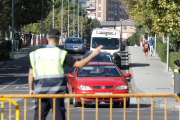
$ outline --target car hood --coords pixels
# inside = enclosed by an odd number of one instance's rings
[[[67,43],[64,45],[69,46],[82,46],[84,44],[80,43]]]
[[[94,86],[113,86],[122,85],[126,85],[125,79],[122,77],[77,77],[78,83],[79,85]]]

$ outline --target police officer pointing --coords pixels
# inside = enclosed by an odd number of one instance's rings
[[[88,64],[91,60],[92,59],[100,53],[100,49],[104,46],[101,45],[94,50],[92,54],[91,54],[86,58],[82,59],[81,61],[77,61],[73,58],[64,50],[59,49],[57,46],[59,42],[59,39],[60,33],[58,29],[50,29],[48,33],[48,38],[47,36],[48,44],[45,48],[41,48],[34,51],[29,54],[30,58],[30,65],[28,78],[29,86],[29,94],[62,94],[66,93],[66,82],[64,74],[64,65],[66,64],[72,67],[77,68],[81,68]],[[41,120],[45,120],[48,113],[51,108],[53,108],[53,99],[51,98],[49,99],[42,99],[41,102]],[[56,120],[65,120],[65,115],[64,98],[57,98],[56,101],[56,117],[55,115]],[[38,120],[38,113],[39,115],[38,109],[38,105],[39,103],[37,98],[36,102],[36,106],[35,111],[34,120]],[[36,86],[35,87],[33,86],[34,80],[38,80],[38,82]]]

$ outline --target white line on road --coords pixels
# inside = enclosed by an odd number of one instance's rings
[[[5,69],[18,69],[22,67],[20,66],[16,67],[18,68],[0,68],[0,69],[4,70]]]
[[[16,80],[8,85],[7,85],[0,89],[1,90],[2,90],[7,87],[11,85],[20,80],[21,79],[18,79]]]

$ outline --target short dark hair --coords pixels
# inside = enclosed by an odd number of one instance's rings
[[[52,30],[51,28],[48,32],[48,37],[51,38],[59,38],[60,34],[59,30],[54,28]]]

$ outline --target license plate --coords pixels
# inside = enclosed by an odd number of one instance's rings
[[[104,95],[111,94],[113,93],[94,93],[98,95],[99,94],[100,95]]]

